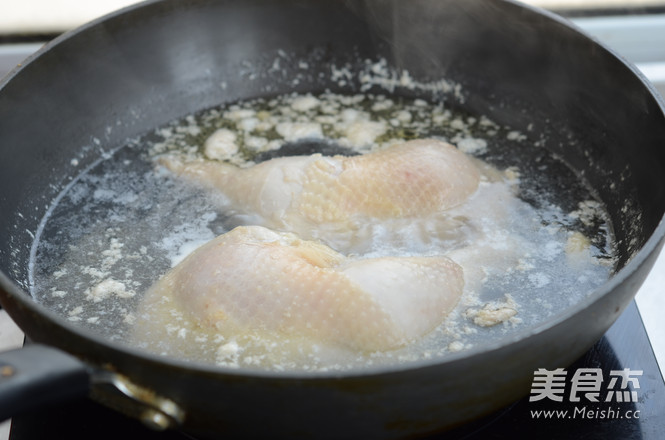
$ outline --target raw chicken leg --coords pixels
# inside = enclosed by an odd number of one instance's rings
[[[276,334],[284,338],[303,338],[317,344],[368,352],[396,348],[425,334],[441,323],[456,304],[462,292],[464,280],[461,267],[446,257],[388,257],[360,260],[349,259],[326,246],[310,241],[304,241],[289,233],[278,233],[259,226],[237,227],[197,249],[153,286],[145,297],[148,303],[156,298],[170,297],[202,326],[228,338],[250,334],[260,339],[264,335],[273,340]]]
[[[284,157],[270,160],[246,169],[215,161],[195,161],[185,163],[175,156],[164,157],[159,161],[174,173],[218,190],[230,199],[232,208],[241,212],[260,216],[262,225],[278,230],[294,232],[306,239],[319,239],[339,250],[348,250],[348,244],[356,240],[354,233],[368,224],[380,224],[383,220],[421,218],[461,205],[476,190],[481,175],[471,159],[451,145],[437,140],[427,139],[406,142],[375,153],[350,157],[339,156],[325,157],[320,155]]]

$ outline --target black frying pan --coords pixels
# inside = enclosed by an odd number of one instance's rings
[[[176,428],[205,437],[243,435],[400,437],[445,429],[486,414],[527,394],[534,369],[565,367],[597,341],[629,303],[654,262],[665,233],[665,121],[662,101],[633,67],[556,16],[508,1],[487,0],[389,1],[253,1],[170,0],[140,5],[110,16],[54,40],[0,84],[0,301],[36,346],[0,356],[5,376],[0,383],[2,416],[7,417],[32,405],[87,392],[99,401],[159,428]],[[586,178],[609,211],[620,254],[615,275],[584,300],[536,326],[526,328],[506,338],[435,361],[342,374],[253,373],[191,364],[150,355],[115,343],[80,328],[34,302],[28,293],[32,238],[51,201],[75,175],[69,160],[79,156],[83,168],[123,141],[193,111],[242,98],[295,91],[357,91],[358,83],[341,85],[328,79],[331,65],[360,66],[364,59],[382,57],[397,69],[407,68],[414,78],[428,80],[444,77],[460,84],[465,92],[464,109],[518,129],[543,134],[545,147]],[[279,49],[316,62],[313,69],[327,75],[311,75],[296,84],[289,80],[297,67],[287,65],[278,77],[265,73]],[[397,88],[394,93],[417,97],[419,91]],[[218,87],[222,77],[228,87]]]

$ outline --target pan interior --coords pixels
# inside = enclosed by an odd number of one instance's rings
[[[71,322],[114,341],[134,345],[147,350],[201,362],[237,366],[237,358],[219,358],[219,349],[230,341],[216,338],[180,323],[181,315],[163,323],[159,338],[135,337],[136,323],[143,321],[139,309],[144,291],[195,247],[247,220],[219,209],[219,200],[199,188],[182,182],[155,166],[154,155],[175,151],[195,157],[202,156],[204,141],[218,129],[232,131],[240,146],[227,160],[243,166],[278,156],[320,152],[324,154],[366,154],[367,144],[354,144],[343,125],[344,115],[358,117],[373,131],[372,145],[411,139],[433,137],[451,142],[479,160],[491,165],[506,180],[516,179],[512,186],[520,205],[513,213],[510,232],[527,240],[537,252],[526,252],[518,258],[520,268],[489,276],[480,291],[465,295],[447,321],[414,345],[385,354],[349,357],[322,364],[274,363],[272,368],[319,369],[345,369],[363,365],[418,361],[489,343],[540,323],[561,310],[575,305],[610,277],[615,260],[611,223],[601,202],[586,181],[546,148],[538,134],[495,123],[483,115],[469,113],[452,104],[389,94],[366,93],[347,95],[324,92],[317,94],[297,94],[258,98],[212,108],[182,118],[127,142],[88,167],[61,192],[43,220],[33,246],[31,262],[32,297]],[[248,127],[259,122],[261,112],[279,116],[281,123],[308,124],[318,120],[320,133],[292,137],[268,126],[259,138]],[[565,243],[577,231],[589,239],[588,259],[572,267]],[[495,310],[516,309],[517,314],[489,326],[477,325],[477,310]],[[425,253],[447,253],[461,246],[453,240],[426,248]],[[414,252],[402,243],[388,252]],[[182,344],[169,344],[169,340],[180,340]]]

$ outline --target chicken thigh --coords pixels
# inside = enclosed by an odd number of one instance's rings
[[[350,251],[359,240],[357,232],[369,225],[386,224],[386,220],[424,218],[459,205],[475,192],[479,184],[480,172],[471,159],[452,145],[432,139],[405,142],[374,153],[349,157],[341,156],[325,157],[320,155],[283,157],[270,160],[248,168],[240,168],[223,162],[202,160],[185,162],[174,156],[161,157],[160,162],[176,174],[219,191],[229,198],[232,210],[259,217],[259,223],[272,229],[293,232],[306,239],[318,239],[341,251]],[[373,232],[364,230],[365,236],[371,236]]]
[[[250,334],[255,338],[301,338],[312,343],[364,352],[395,349],[423,335],[438,325],[455,306],[462,293],[464,280],[461,267],[446,257],[386,257],[370,259],[354,259],[348,258],[319,243],[302,240],[292,233],[280,233],[258,226],[236,228],[197,249],[148,290],[145,301],[149,304],[157,298],[168,297],[201,326],[228,338]]]

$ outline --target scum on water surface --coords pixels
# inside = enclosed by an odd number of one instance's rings
[[[346,95],[327,92],[318,95],[294,94],[236,102],[190,115],[133,140],[85,171],[61,194],[45,220],[34,246],[32,294],[37,300],[73,322],[109,338],[169,355],[190,356],[199,361],[253,368],[300,369],[343,369],[352,366],[432,358],[468,348],[540,321],[562,309],[574,305],[610,276],[613,257],[611,230],[603,210],[583,180],[526,134],[498,125],[484,116],[472,115],[425,100],[366,93]],[[143,294],[156,280],[199,245],[249,220],[246,215],[222,209],[224,199],[178,180],[156,165],[153,158],[165,153],[227,161],[243,168],[279,155],[308,154],[318,150],[326,154],[364,154],[405,140],[432,137],[450,142],[468,154],[491,165],[496,180],[484,183],[467,209],[489,210],[475,226],[484,241],[462,249],[435,240],[417,249],[408,248],[408,229],[398,248],[387,248],[378,241],[366,255],[451,253],[470,274],[480,251],[496,250],[500,263],[485,262],[451,316],[421,341],[389,353],[343,356],[331,363],[310,353],[307,363],[297,364],[276,356],[243,355],[243,345],[199,329],[181,312],[172,307],[154,335],[137,339],[132,331],[141,317],[138,310]],[[498,193],[512,196],[508,219],[501,220],[502,229],[491,217],[492,201]],[[515,249],[507,263],[504,250],[507,246]],[[197,346],[194,355],[181,348]]]

